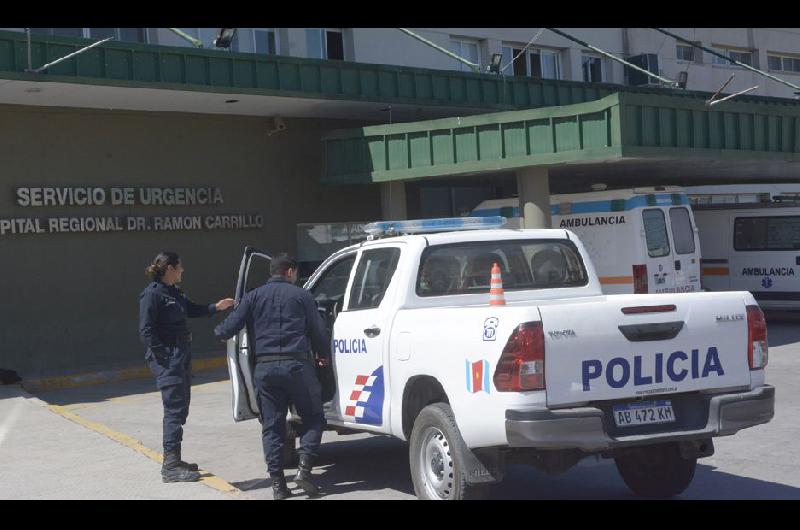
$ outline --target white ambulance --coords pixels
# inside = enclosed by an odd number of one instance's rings
[[[682,189],[677,187],[648,187],[551,196],[552,227],[571,230],[580,237],[594,264],[604,293],[609,294],[686,292],[700,291],[700,245],[688,197]],[[520,214],[518,198],[485,201],[479,204],[470,215],[489,216],[499,215],[510,218],[507,226],[514,229],[520,227]]]
[[[703,288],[714,291],[746,290],[751,292],[764,309],[800,310],[800,185],[790,185],[764,185],[710,186],[686,188],[691,200],[703,251],[701,266]]]

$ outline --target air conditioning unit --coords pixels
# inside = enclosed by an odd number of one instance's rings
[[[660,75],[658,58],[658,54],[641,54],[627,58],[627,61],[635,65],[656,75]],[[635,86],[642,85],[659,85],[660,81],[641,72],[626,66],[626,73],[629,85]]]

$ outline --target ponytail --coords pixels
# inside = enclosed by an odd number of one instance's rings
[[[165,251],[160,253],[156,256],[151,264],[146,267],[145,271],[145,275],[154,281],[160,279],[165,274],[167,267],[171,265],[176,268],[180,261],[180,257],[176,252]]]

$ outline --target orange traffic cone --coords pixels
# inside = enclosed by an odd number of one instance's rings
[[[490,290],[489,292],[490,296],[489,300],[489,304],[493,306],[496,305],[506,305],[504,295],[504,291],[502,283],[501,270],[498,264],[494,262],[491,272]]]

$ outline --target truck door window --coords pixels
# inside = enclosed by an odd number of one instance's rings
[[[676,254],[690,254],[695,252],[694,231],[691,222],[688,209],[684,207],[670,208],[670,215],[671,227]]]
[[[661,209],[645,209],[642,213],[648,251],[649,257],[662,257],[670,254],[670,249],[664,213]]]
[[[374,308],[379,306],[394,274],[400,254],[400,248],[380,248],[363,252],[356,271],[347,311],[362,309]]]
[[[257,256],[252,256],[250,259],[250,263],[247,272],[245,287],[245,292],[248,292],[266,283],[271,278],[270,269],[271,260],[270,260]]]
[[[738,251],[760,251],[796,250],[800,249],[800,216],[775,216],[771,217],[741,217],[735,219],[734,230],[734,248]]]
[[[352,267],[355,261],[355,253],[331,265],[325,270],[312,288],[310,289],[315,299],[319,304],[330,301],[338,302],[342,300],[344,296]]]

